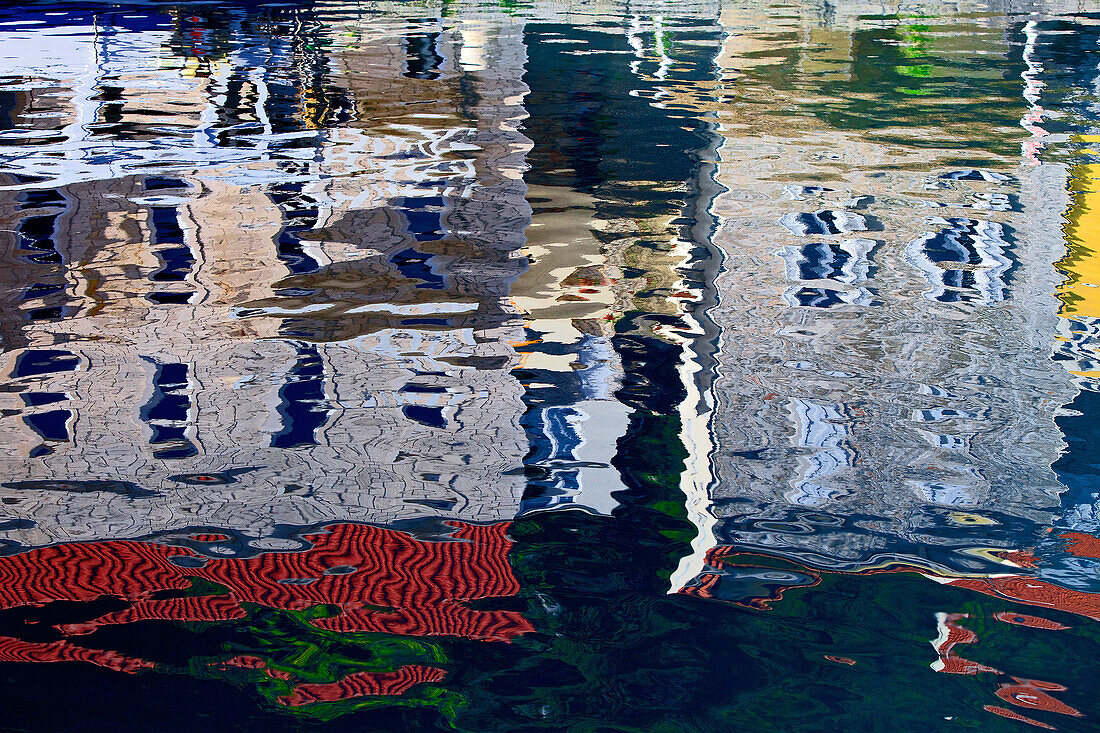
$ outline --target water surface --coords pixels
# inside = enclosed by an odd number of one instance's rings
[[[1094,427],[1100,414],[1096,237],[1100,9],[1076,3],[553,3],[20,3],[0,10],[0,428],[0,662],[6,730],[535,730],[604,731],[1094,729],[1100,637],[1100,527]]]

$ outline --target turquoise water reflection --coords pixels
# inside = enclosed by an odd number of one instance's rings
[[[1075,4],[880,7],[857,3],[435,4],[322,3],[22,4],[0,11],[0,234],[3,243],[0,500],[0,669],[11,730],[226,727],[243,729],[678,730],[1093,727],[1100,581],[1093,429],[1097,413],[1095,218],[1097,14]]]

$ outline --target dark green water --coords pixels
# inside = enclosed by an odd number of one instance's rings
[[[308,3],[24,3],[0,8],[0,657],[0,731],[180,730],[748,731],[1095,729],[1100,638],[1100,486],[1094,448],[1099,403],[1100,165],[1100,7],[1051,3],[780,3]]]

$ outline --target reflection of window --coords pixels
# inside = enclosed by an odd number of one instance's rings
[[[1003,300],[1007,295],[1006,277],[1012,263],[1006,254],[1010,246],[1008,233],[1003,225],[988,221],[954,217],[935,217],[929,219],[930,223],[941,226],[938,232],[927,232],[922,238],[910,242],[906,249],[906,259],[921,271],[931,288],[924,293],[926,298],[943,302],[968,302],[989,303]]]
[[[141,410],[141,417],[152,429],[150,443],[154,448],[154,457],[164,459],[176,459],[195,455],[198,451],[187,435],[191,422],[191,401],[189,391],[189,365],[178,363],[159,363],[146,357],[155,367],[152,398]]]
[[[29,414],[24,417],[24,422],[47,442],[70,442],[67,424],[73,415],[69,410],[51,410]]]
[[[143,180],[145,191],[152,191],[168,189],[180,189],[188,187],[187,183],[182,180],[173,178],[157,177],[153,176]]]
[[[176,209],[169,207],[152,207],[151,216],[155,253],[162,263],[162,268],[151,276],[154,281],[168,282],[185,280],[195,262],[190,249],[185,244]]]
[[[327,421],[330,411],[327,405],[324,388],[324,369],[322,360],[315,345],[302,344],[297,347],[297,358],[287,375],[285,384],[279,391],[281,402],[278,410],[281,420],[282,429],[272,437],[271,446],[277,448],[291,448],[308,445],[318,445],[316,433]]]
[[[436,385],[410,383],[403,386],[399,391],[401,401],[406,403],[402,408],[402,413],[406,418],[433,428],[446,428],[447,420],[444,414],[444,409],[450,403],[450,397],[446,388]]]
[[[430,407],[418,405],[407,405],[402,408],[403,415],[413,421],[435,428],[446,428],[447,422],[440,407]]]
[[[403,76],[419,79],[434,79],[439,78],[440,74],[439,70],[444,58],[437,53],[438,32],[405,36],[406,55],[406,71]]]
[[[75,371],[79,365],[79,358],[70,352],[55,350],[38,349],[24,351],[17,357],[15,366],[10,377],[14,379],[32,376],[70,371]]]
[[[42,438],[43,443],[31,451],[30,457],[38,457],[52,453],[55,449],[47,444],[70,442],[69,423],[73,417],[71,410],[54,408],[38,411],[34,411],[24,415],[24,423]],[[68,395],[61,393],[39,392],[27,392],[20,395],[27,408],[32,409],[51,405],[68,400]]]
[[[866,280],[870,269],[869,256],[876,243],[868,239],[848,239],[838,242],[817,242],[785,247],[778,254],[786,263],[786,276],[788,280],[807,282],[805,286],[793,286],[784,293],[785,300],[793,306],[828,308],[843,304],[866,304],[870,302],[870,293],[867,289],[845,290],[844,286]]]
[[[581,488],[580,467],[577,462],[576,452],[583,443],[580,425],[584,417],[573,406],[552,406],[533,411],[524,419],[531,442],[532,453],[525,459],[525,463],[542,469],[538,474],[528,477],[529,486],[524,499],[524,509],[529,510],[540,509],[571,503]]]
[[[116,125],[122,121],[124,106],[124,88],[119,86],[101,85],[95,99],[101,102],[97,111],[98,122]]]
[[[34,269],[33,280],[21,293],[23,304],[19,307],[30,321],[55,320],[72,314],[76,309],[65,304],[70,300],[67,294],[62,266],[63,256],[57,246],[57,232],[59,212],[28,216],[19,222],[17,230],[20,259],[41,266]],[[24,192],[20,206],[22,210],[64,207],[67,201],[55,190],[46,189]]]
[[[276,184],[270,191],[271,198],[282,210],[286,223],[277,238],[278,256],[292,273],[297,274],[316,271],[320,264],[306,252],[301,233],[312,230],[318,219],[319,209],[316,200],[302,192],[304,187],[300,181]],[[289,175],[298,173],[288,164],[283,170]]]
[[[404,277],[420,281],[418,287],[430,289],[444,289],[444,279],[433,272],[429,262],[433,257],[410,248],[393,255],[390,260]]]
[[[440,240],[444,236],[442,218],[444,201],[442,197],[404,197],[396,200],[397,210],[405,218],[407,231],[418,242],[427,242]],[[424,254],[413,248],[409,248],[393,255],[390,260],[404,277],[420,281],[419,287],[431,289],[442,289],[445,285],[444,278],[434,272],[430,262],[433,256],[429,254]]]
[[[177,209],[170,207],[152,207],[150,214],[150,221],[153,234],[154,253],[161,262],[161,267],[150,278],[156,282],[180,282],[185,281],[195,263],[191,249],[184,243],[184,234],[179,222]],[[188,303],[191,293],[176,291],[164,291],[149,294],[148,300],[162,305]]]
[[[845,291],[830,288],[794,286],[784,293],[785,300],[792,306],[798,306],[820,308],[828,308],[844,304],[867,305],[870,301],[870,293],[864,289]]]
[[[786,262],[786,275],[789,280],[829,280],[849,284],[866,279],[869,269],[868,257],[875,244],[874,240],[860,239],[849,239],[839,242],[816,242],[799,246],[786,247],[778,254]]]
[[[56,246],[57,223],[60,212],[55,212],[29,216],[21,220],[17,228],[19,248],[32,254],[23,256],[25,260],[39,264],[61,264],[62,258]],[[50,189],[39,189],[23,192],[19,208],[24,211],[40,209],[62,208],[66,206],[66,200],[58,191]]]
[[[26,191],[22,195],[22,202],[19,208],[23,210],[33,209],[54,206],[65,206],[66,202],[65,198],[56,190],[48,189],[35,189]]]
[[[7,130],[16,129],[15,118],[14,112],[23,100],[20,98],[26,93],[21,93],[9,90],[0,90],[0,130]]]
[[[29,453],[32,458],[47,455],[55,451],[50,443],[72,442],[68,428],[74,413],[55,404],[70,399],[64,392],[35,392],[27,391],[20,395],[27,410],[23,416],[23,422],[44,441]],[[66,351],[41,349],[24,351],[16,359],[10,378],[17,379],[74,371],[80,366],[80,360],[76,355]]]
[[[852,466],[856,456],[849,444],[849,419],[842,405],[817,403],[802,399],[796,398],[791,400],[790,407],[791,415],[796,427],[796,432],[793,441],[796,448],[806,449],[799,458],[798,474],[790,481],[793,490],[786,496],[790,502],[806,506],[820,505],[840,493],[840,489],[830,485],[833,479]]]
[[[407,230],[418,241],[434,241],[443,238],[442,212],[444,204],[444,198],[436,196],[426,197],[402,197],[396,201],[397,207],[407,222]]]
[[[20,248],[31,253],[24,258],[38,264],[59,264],[63,261],[57,249],[54,240],[55,227],[58,214],[28,217],[21,222],[18,229]]]
[[[823,210],[812,213],[792,213],[784,215],[779,222],[795,235],[803,236],[814,235],[833,235],[868,230],[868,224],[866,218],[860,215],[845,211]]]

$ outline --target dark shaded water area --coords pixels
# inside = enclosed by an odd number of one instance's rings
[[[1100,413],[1100,6],[1072,3],[407,2],[333,2],[305,3],[21,3],[0,8],[0,715],[0,731],[198,730],[725,731],[1097,729],[1100,649],[1100,491],[1095,432]]]

